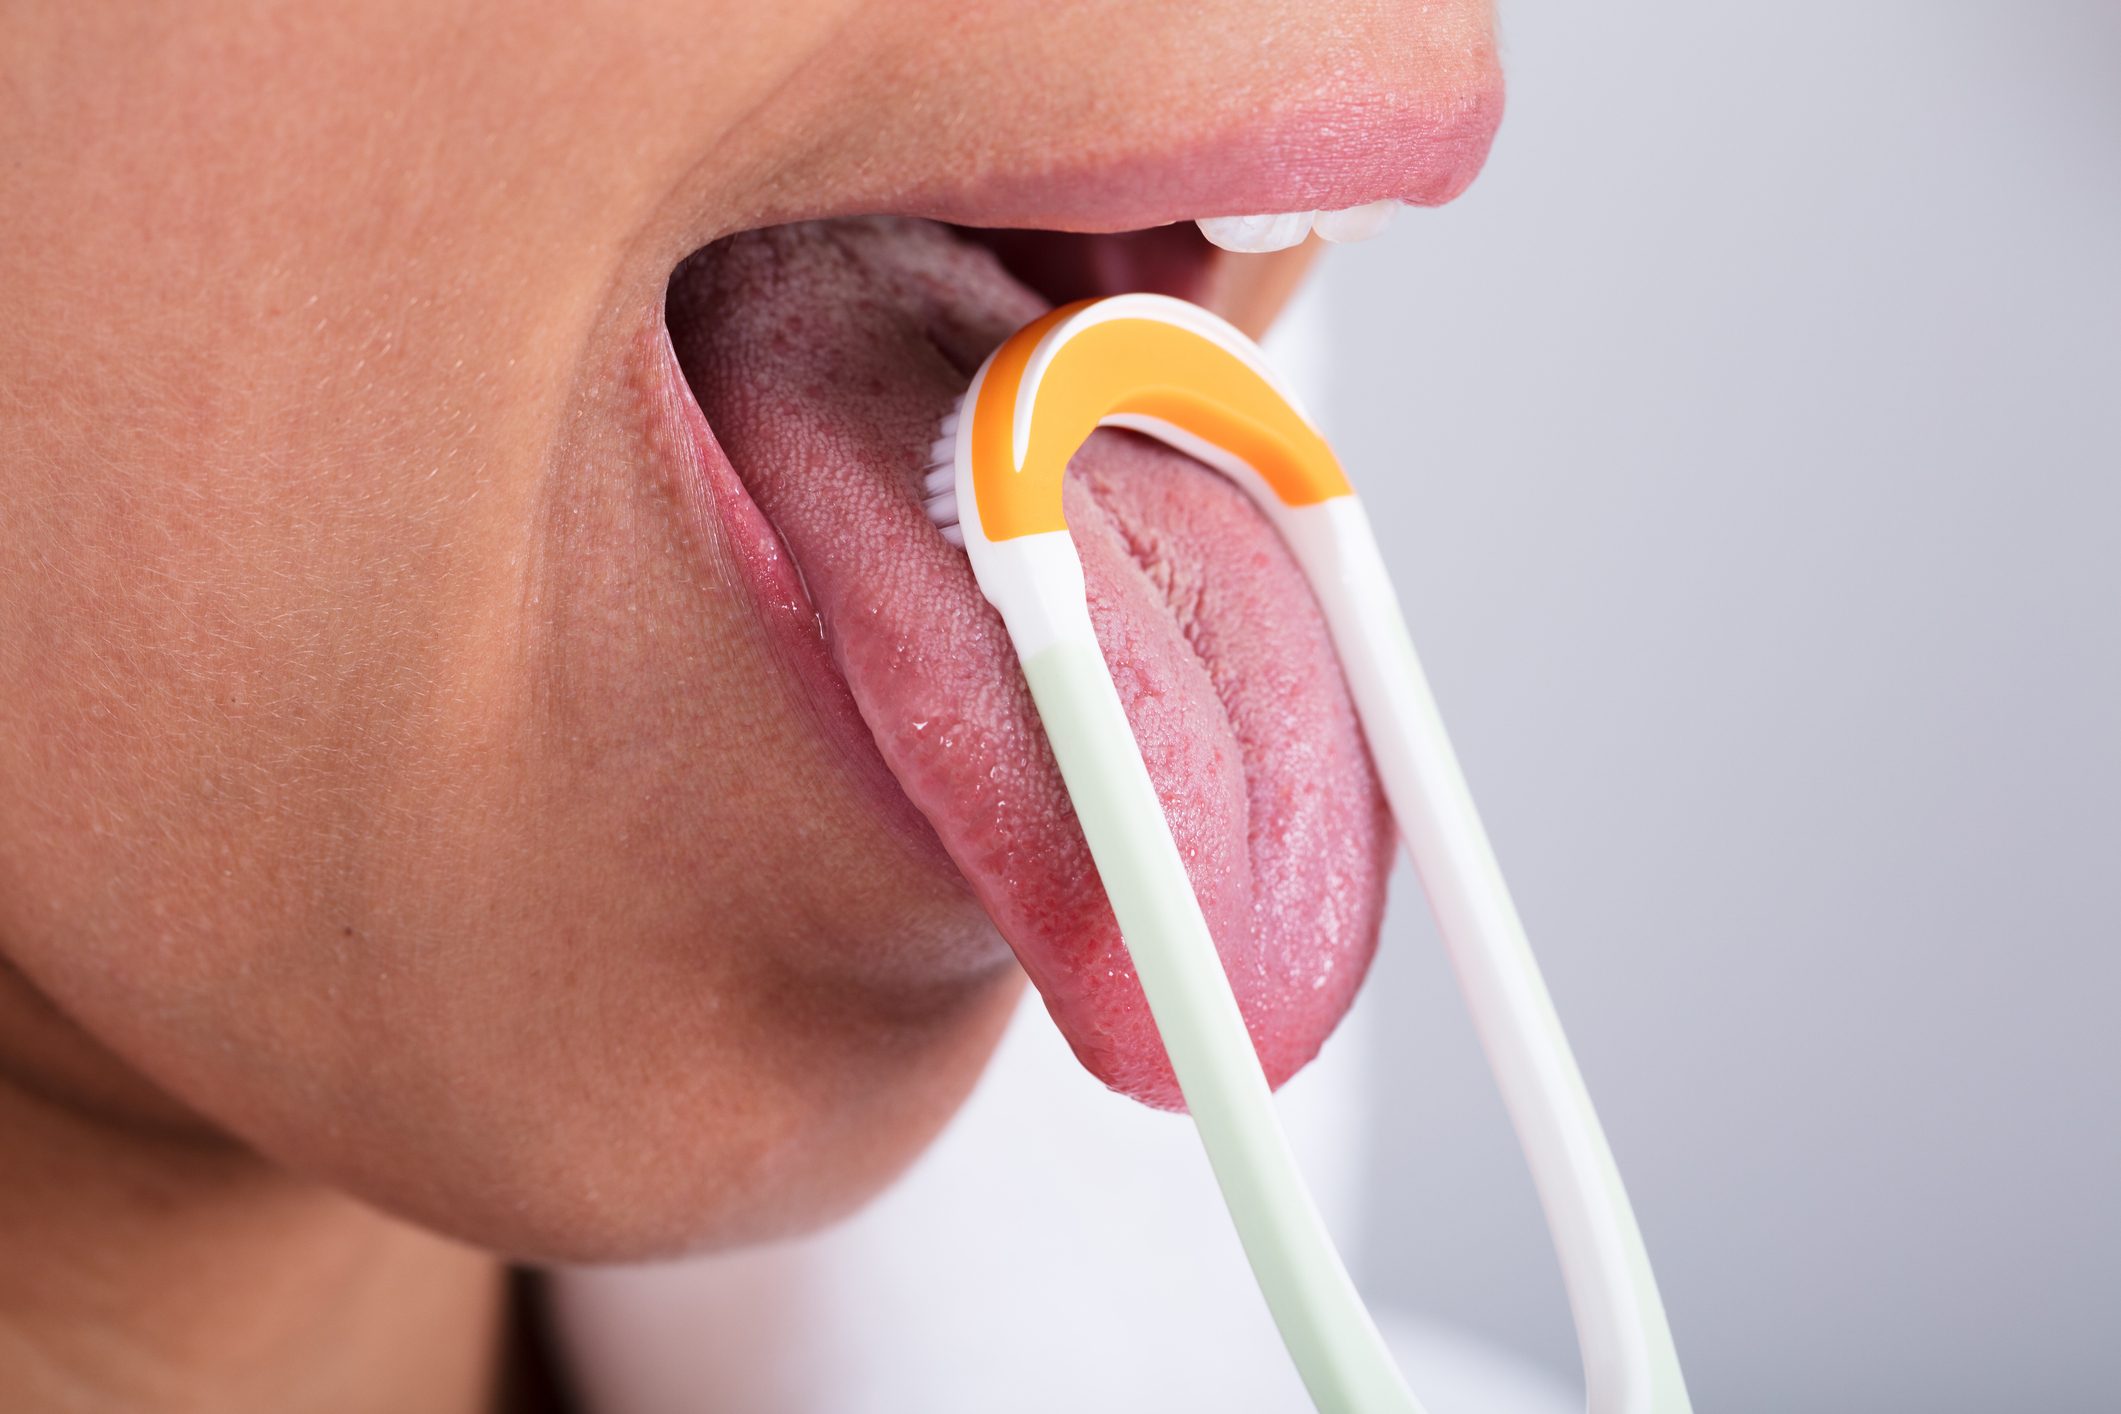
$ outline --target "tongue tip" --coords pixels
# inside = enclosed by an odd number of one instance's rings
[[[1129,974],[1124,980],[1133,996],[1125,1002],[1109,994],[1087,1005],[1073,984],[1040,991],[1048,1011],[1079,1063],[1106,1088],[1155,1110],[1183,1114],[1189,1109],[1138,982]],[[1276,1091],[1317,1058],[1351,1007],[1374,955],[1377,930],[1372,928],[1368,944],[1342,960],[1331,985],[1316,987],[1266,984],[1239,990],[1238,1001],[1270,1089]]]
[[[1070,1041],[1078,1061],[1107,1089],[1154,1110],[1182,1114],[1189,1112],[1185,1097],[1160,1041],[1151,1054],[1135,1054],[1123,1060],[1087,1053]],[[1329,1027],[1313,1044],[1299,1048],[1287,1046],[1286,1038],[1259,1057],[1270,1089],[1276,1091],[1317,1057],[1334,1027]]]

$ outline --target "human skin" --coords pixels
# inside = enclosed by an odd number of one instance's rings
[[[1500,97],[1487,6],[1215,0],[1203,7],[778,3],[250,5],[228,1],[153,9],[12,4],[0,30],[0,1127],[0,1394],[63,1391],[76,1406],[313,1407],[322,1379],[352,1407],[466,1408],[488,1399],[498,1293],[493,1259],[618,1259],[759,1240],[844,1213],[897,1173],[964,1097],[1013,1003],[1020,975],[959,879],[823,733],[670,475],[650,409],[665,284],[680,259],[724,233],[817,215],[881,212],[1114,229],[1215,211],[1212,190],[1157,192],[1135,162],[1178,145],[1231,153],[1265,110],[1392,104],[1487,138]],[[1212,301],[1244,325],[1264,325],[1306,254],[1225,262]],[[317,1357],[326,1330],[346,1369]]]

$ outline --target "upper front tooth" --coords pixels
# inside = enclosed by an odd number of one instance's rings
[[[1230,217],[1202,218],[1196,223],[1204,236],[1212,243],[1227,250],[1246,253],[1261,253],[1281,250],[1297,245],[1307,237],[1312,228],[1315,211]]]
[[[1317,212],[1314,229],[1323,240],[1338,243],[1355,242],[1371,238],[1384,230],[1400,204],[1392,200],[1383,200],[1365,205],[1334,211]]]

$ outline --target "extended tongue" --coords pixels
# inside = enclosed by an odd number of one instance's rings
[[[671,335],[711,428],[802,570],[837,662],[881,754],[1018,956],[1083,1063],[1113,1088],[1164,1108],[1181,1100],[1005,636],[962,559],[922,517],[917,480],[934,427],[985,352],[1044,307],[982,250],[922,222],[844,221],[750,233],[709,249],[679,273],[671,298]],[[1268,1075],[1276,1085],[1314,1055],[1351,1000],[1374,948],[1393,834],[1309,588],[1271,530],[1239,492],[1194,462],[1125,434],[1099,433],[1074,461],[1065,500],[1100,640]]]

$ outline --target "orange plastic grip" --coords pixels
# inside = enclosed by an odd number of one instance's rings
[[[1056,325],[1083,308],[1087,302],[1057,308],[1010,336],[989,363],[971,419],[973,478],[981,531],[994,541],[1066,528],[1060,489],[1067,464],[1093,430],[1109,416],[1131,414],[1161,420],[1226,451],[1254,468],[1280,500],[1295,507],[1353,493],[1348,480],[1325,440],[1265,376],[1226,346],[1190,329],[1151,318],[1121,317],[1092,324],[1066,337],[1029,393],[1033,400],[1026,455],[1020,467],[1015,462],[1014,429],[1026,371],[1037,349]]]

